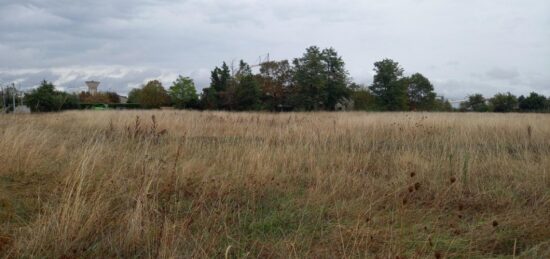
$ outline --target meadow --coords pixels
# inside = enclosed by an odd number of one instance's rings
[[[0,115],[0,257],[95,258],[128,257],[171,258],[427,258],[550,258],[550,114],[406,113],[327,112],[311,113],[237,113],[236,112],[155,111],[85,111],[24,115]]]

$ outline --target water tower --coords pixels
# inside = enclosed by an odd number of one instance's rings
[[[97,92],[98,85],[101,83],[97,81],[87,81],[85,82],[88,87],[88,90],[90,94],[95,95]]]

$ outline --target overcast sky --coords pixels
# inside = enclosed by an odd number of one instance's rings
[[[30,88],[45,79],[68,91],[84,90],[84,80],[101,80],[100,90],[112,90],[123,94],[151,79],[159,79],[168,86],[179,74],[192,77],[200,89],[208,85],[210,70],[222,62],[243,59],[250,63],[256,63],[260,55],[270,54],[271,59],[290,59],[301,56],[307,46],[334,47],[344,59],[351,77],[358,83],[369,84],[372,80],[373,63],[384,58],[391,58],[400,63],[408,75],[419,71],[431,80],[438,93],[452,99],[460,99],[470,93],[482,93],[489,96],[497,92],[511,92],[518,95],[535,91],[550,96],[550,0],[391,0],[387,1],[353,0],[288,0],[266,1],[242,0],[78,0],[0,0],[0,83],[14,81],[23,88]]]

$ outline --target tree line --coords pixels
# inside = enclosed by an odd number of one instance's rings
[[[550,112],[550,97],[548,98],[532,91],[527,97],[522,95],[518,97],[508,92],[509,93],[498,93],[491,98],[486,98],[481,94],[475,94],[468,96],[467,100],[460,103],[459,111],[489,112],[512,112],[516,111],[521,112]]]
[[[385,59],[374,64],[376,74],[372,85],[366,86],[352,82],[343,60],[333,48],[320,49],[316,46],[308,47],[302,56],[293,60],[271,61],[260,63],[256,73],[249,64],[241,60],[237,67],[229,67],[225,62],[211,71],[210,85],[202,89],[201,94],[197,93],[192,79],[180,76],[166,91],[159,81],[154,80],[149,82],[141,88],[133,89],[129,94],[129,102],[139,103],[148,108],[166,105],[172,105],[178,108],[190,108],[208,110],[221,110],[238,111],[257,110],[280,111],[306,111],[347,109],[362,110],[395,111],[417,110],[428,111],[452,111],[450,103],[442,98],[438,98],[430,81],[419,72],[409,76],[403,76],[404,71],[398,63],[390,59]]]
[[[128,96],[128,103],[147,109],[168,106],[184,109],[243,111],[310,111],[355,110],[378,111],[468,111],[483,112],[487,111],[500,112],[523,111],[542,112],[550,110],[550,99],[534,92],[527,96],[517,97],[509,93],[499,93],[487,99],[480,94],[472,94],[455,110],[444,97],[438,97],[431,82],[422,73],[414,73],[409,76],[404,76],[404,70],[397,61],[385,59],[374,63],[374,75],[372,84],[367,86],[354,83],[350,77],[343,60],[333,48],[322,49],[314,45],[306,49],[302,56],[293,60],[271,61],[260,63],[257,70],[242,60],[235,66],[228,66],[225,62],[211,71],[210,84],[198,93],[193,80],[188,77],[180,76],[166,89],[158,79],[150,81],[138,88],[133,89]],[[50,111],[79,108],[83,103],[120,103],[120,97],[115,92],[101,92],[93,95],[89,93],[70,94],[56,90],[52,83],[43,81],[39,87],[25,94],[24,101],[33,111]]]

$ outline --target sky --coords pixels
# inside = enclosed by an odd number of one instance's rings
[[[490,96],[498,92],[510,92],[517,95],[525,95],[533,91],[550,96],[550,0],[389,0],[385,1],[357,0],[284,0],[270,1],[248,0],[17,0],[0,0],[0,84],[14,82],[22,89],[30,89],[37,86],[42,79],[54,82],[60,89],[71,92],[86,90],[84,82],[88,80],[101,81],[99,91],[115,91],[122,95],[150,80],[159,79],[167,88],[178,75],[193,77],[199,90],[208,86],[210,71],[224,61],[231,63],[242,59],[253,65],[268,53],[271,60],[293,59],[301,56],[307,47],[316,45],[322,48],[334,47],[343,58],[350,76],[355,82],[367,85],[372,82],[374,62],[387,58],[397,61],[405,70],[405,74],[421,73],[430,79],[438,94],[454,100],[464,99],[468,94],[479,93]]]

